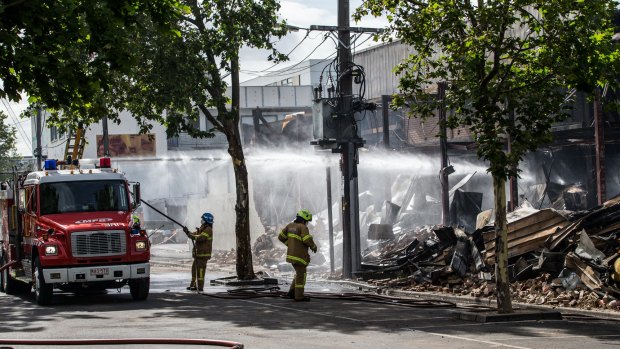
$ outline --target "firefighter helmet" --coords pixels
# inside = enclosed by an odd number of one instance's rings
[[[297,214],[297,217],[299,217],[307,221],[311,221],[312,219],[312,215],[309,210],[305,209],[301,209]]]
[[[135,215],[132,215],[132,219],[133,223],[140,223],[140,219],[139,216]]]
[[[204,225],[204,223],[210,224],[213,224],[214,220],[214,218],[212,214],[207,212],[201,216],[201,219]]]

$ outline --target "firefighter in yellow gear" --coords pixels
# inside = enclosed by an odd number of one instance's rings
[[[201,227],[192,233],[185,226],[183,229],[190,239],[194,241],[194,247],[192,251],[193,262],[192,265],[192,277],[190,285],[186,290],[195,290],[202,292],[204,288],[206,267],[208,261],[211,257],[212,252],[213,234],[213,215],[210,213],[204,213],[201,217]]]
[[[306,270],[310,260],[308,249],[316,253],[317,247],[307,226],[312,219],[312,215],[307,209],[303,209],[298,212],[295,220],[287,225],[279,234],[278,239],[282,242],[287,245],[287,256],[286,261],[292,264],[295,271],[295,276],[287,295],[288,298],[292,298],[296,301],[310,301],[309,297],[304,296],[304,290],[306,282]]]
[[[611,271],[611,279],[617,283],[620,284],[620,257],[616,259],[613,265],[613,267]]]

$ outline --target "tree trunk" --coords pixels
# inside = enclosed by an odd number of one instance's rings
[[[236,218],[235,230],[236,234],[236,248],[237,256],[236,265],[237,277],[242,280],[249,280],[255,278],[252,260],[251,243],[249,219],[249,203],[248,174],[240,135],[239,120],[239,71],[238,58],[234,57],[231,62],[232,108],[231,107],[232,117],[224,123],[227,130],[226,134],[229,146],[228,151],[231,156],[235,175],[236,191],[236,204],[235,206]]]
[[[510,282],[508,276],[508,250],[507,235],[506,198],[506,194],[505,190],[506,182],[505,178],[493,175],[495,222],[495,230],[496,238],[495,243],[496,249],[495,253],[496,273],[496,283],[497,305],[499,313],[513,313],[511,298]]]
[[[228,138],[229,146],[228,151],[231,156],[235,175],[236,193],[236,206],[235,204],[236,220],[235,228],[236,234],[236,247],[237,257],[236,264],[237,278],[244,280],[252,279],[255,277],[253,269],[249,217],[249,203],[248,174],[245,162],[242,145],[240,141],[238,125],[236,125],[236,132]]]

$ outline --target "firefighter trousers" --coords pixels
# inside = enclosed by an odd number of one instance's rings
[[[208,259],[201,257],[195,257],[192,264],[192,279],[189,287],[196,287],[198,291],[202,291],[204,287],[206,268]]]
[[[304,290],[306,282],[306,274],[307,276],[306,270],[307,266],[299,263],[293,263],[292,265],[295,270],[295,276],[289,290],[288,295],[294,295],[294,300],[302,300],[304,297]]]

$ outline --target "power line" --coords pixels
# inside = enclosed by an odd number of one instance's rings
[[[288,57],[306,40],[309,36],[310,31],[306,31],[306,34],[299,43],[298,43],[285,55]],[[272,66],[257,72],[260,73],[267,71],[280,64],[284,62],[283,61],[280,61],[272,65]]]
[[[286,71],[283,70],[275,71],[276,74],[268,73],[270,74],[260,75],[261,71],[245,70],[241,70],[241,72],[251,75],[254,75],[258,77],[275,77],[284,76],[297,73],[308,69],[312,67],[322,63],[334,56],[336,53],[336,51],[325,58],[307,67],[301,67],[293,71],[288,70],[288,67]],[[373,38],[373,35],[368,37],[356,46],[361,46],[369,40]],[[297,64],[290,67],[294,67],[300,64],[305,61],[305,59],[309,57],[309,55]],[[369,34],[367,33],[361,33],[358,37],[364,34]],[[315,50],[319,47],[317,46]]]
[[[281,70],[278,74],[274,74],[260,75],[251,71],[241,71],[243,72],[250,75],[255,75],[258,77],[276,77],[285,76],[298,73],[311,68],[324,62],[328,60],[335,55],[336,55],[336,51],[331,54],[323,59],[310,65],[305,67],[301,67],[293,71],[285,70],[287,71]]]
[[[302,63],[309,57],[327,40],[328,36],[324,36],[322,42],[317,45],[307,56],[302,59],[297,63],[289,67],[285,68],[289,70],[289,72],[284,75],[291,74],[290,69],[292,69],[298,66]],[[267,75],[262,75],[266,77],[275,76],[279,76],[277,75],[265,74]],[[243,72],[247,73],[250,72],[254,72],[252,71],[244,71]],[[254,73],[260,73],[260,71],[256,72]],[[291,72],[294,73],[296,72]]]
[[[66,144],[68,140],[68,137],[66,140],[60,143],[53,146],[47,146],[46,149],[52,149],[56,148],[60,146],[66,145]]]
[[[276,66],[282,63],[283,63],[283,61],[279,61],[281,62],[276,63],[270,67],[267,68],[259,71],[245,70],[239,70],[239,72],[245,73],[247,74],[259,76],[264,76],[259,74],[271,69]],[[301,29],[306,30],[306,34],[304,37],[287,55],[288,56],[304,42],[309,36],[310,31],[307,29],[303,28],[295,27],[297,29]],[[228,77],[231,73],[229,72],[221,76],[221,79],[224,79]],[[310,53],[311,55],[325,40],[325,39]],[[304,61],[308,56],[307,55],[304,59],[292,67],[294,67]],[[265,74],[268,75],[270,74]]]
[[[16,123],[9,124],[12,125],[12,126],[14,125],[21,124],[32,121],[28,119],[26,119],[24,120],[19,121]]]
[[[24,141],[28,147],[31,152],[33,151],[32,146],[29,141],[28,143],[29,138],[27,134],[19,121],[19,119],[16,115],[10,104],[6,99],[7,98],[2,98],[2,102],[6,109],[9,116],[13,120],[14,124],[18,126],[18,130]]]

